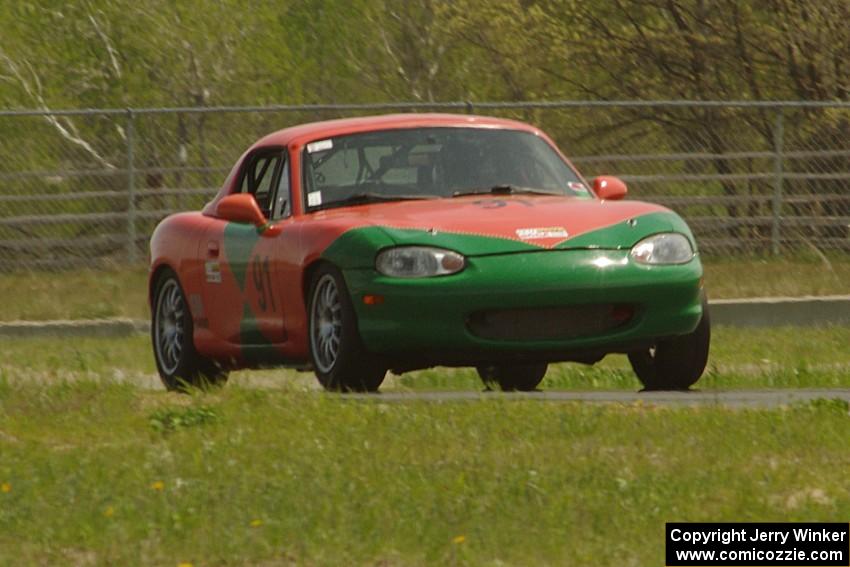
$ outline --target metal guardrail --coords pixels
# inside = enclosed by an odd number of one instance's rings
[[[580,101],[550,101],[280,105],[253,107],[27,110],[0,110],[0,229],[0,270],[84,266],[143,261],[148,236],[158,221],[169,212],[198,208],[213,194],[240,153],[259,136],[282,127],[315,120],[387,112],[431,110],[491,114],[533,122],[549,132],[585,175],[614,174],[629,182],[633,197],[658,202],[679,211],[693,227],[704,254],[732,251],[778,254],[794,247],[850,250],[850,103],[817,101]]]

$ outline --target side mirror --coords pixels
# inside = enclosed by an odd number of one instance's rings
[[[226,196],[218,203],[216,210],[216,215],[221,218],[228,221],[251,224],[259,228],[264,227],[268,222],[259,207],[256,201],[251,194],[234,194]]]
[[[272,225],[262,212],[253,196],[248,194],[233,194],[225,197],[218,203],[216,210],[216,216],[228,221],[250,224],[255,226],[260,235],[264,237],[274,237],[281,233],[282,227],[280,223]]]
[[[593,190],[600,199],[607,200],[619,200],[625,197],[627,193],[627,187],[625,183],[617,177],[609,176],[599,176],[594,179],[593,184]]]

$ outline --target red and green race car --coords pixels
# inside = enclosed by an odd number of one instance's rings
[[[153,348],[161,380],[170,389],[222,383],[233,369],[278,366],[312,369],[326,389],[348,391],[377,391],[387,371],[398,373],[434,366],[475,366],[485,383],[506,390],[535,390],[551,362],[570,361],[592,364],[611,353],[625,353],[646,389],[687,389],[702,376],[708,357],[710,329],[703,288],[703,272],[693,235],[679,215],[658,205],[626,200],[624,183],[613,177],[598,177],[589,185],[545,133],[525,123],[487,117],[445,114],[408,114],[335,120],[294,126],[261,138],[240,157],[216,197],[200,211],[176,214],[164,219],[151,238],[150,294]]]

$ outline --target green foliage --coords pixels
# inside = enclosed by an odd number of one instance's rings
[[[496,101],[578,99],[846,100],[850,36],[848,4],[842,0],[808,3],[767,0],[577,2],[573,0],[307,0],[296,2],[213,0],[185,3],[162,0],[91,0],[75,3],[41,0],[33,2],[6,2],[0,9],[0,108],[122,108],[420,101]],[[492,109],[487,112],[542,125],[588,176],[614,172],[629,177],[634,196],[704,195],[745,197],[744,204],[682,205],[678,211],[689,217],[716,216],[769,217],[776,111],[725,107],[608,107],[555,109]],[[5,216],[53,213],[121,213],[126,210],[128,116],[35,116],[0,120],[0,173],[30,173],[0,187],[0,194],[58,195],[96,190],[111,195],[47,201],[4,201]],[[196,208],[222,180],[244,148],[264,133],[298,123],[358,113],[324,111],[227,114],[178,113],[137,116],[134,125],[136,186],[139,191],[137,233],[142,239],[167,211]],[[837,149],[850,135],[846,110],[787,109],[784,113],[786,152]],[[786,195],[826,194],[839,197],[847,192],[846,155],[786,159]],[[62,247],[64,240],[93,237],[91,220],[45,225],[0,227],[0,240],[50,240],[23,253],[3,249],[16,263],[28,258],[56,261],[73,254]],[[120,258],[125,249],[126,227],[109,218],[97,221],[96,235],[77,256]],[[844,226],[808,227],[791,222],[783,235],[824,245],[847,234]],[[711,237],[748,240],[753,247],[770,240],[768,225],[717,228]],[[785,205],[785,216],[847,216],[841,198],[820,205]],[[702,159],[609,160],[598,156],[697,153]],[[196,190],[192,196],[159,193],[162,188]],[[712,182],[680,182],[706,175],[719,176]],[[651,178],[666,173],[678,178],[664,184]],[[726,159],[710,157],[739,152],[752,156]]]
[[[849,10],[842,0],[826,0],[815,5],[736,0],[711,3],[683,0],[655,4],[634,0],[604,3],[540,0],[474,0],[409,2],[398,0],[308,0],[301,2],[247,2],[243,0],[210,0],[189,4],[166,1],[94,0],[82,3],[44,0],[5,4],[0,10],[4,36],[0,64],[5,81],[0,81],[0,106],[125,107],[398,100],[602,98],[635,99],[821,99],[846,98],[845,65],[835,54],[845,52],[850,36],[844,25]]]
[[[190,428],[202,426],[219,421],[219,414],[212,408],[208,406],[191,406],[189,407],[167,407],[159,408],[150,415],[149,420],[150,425],[153,430],[159,433],[166,434]]]

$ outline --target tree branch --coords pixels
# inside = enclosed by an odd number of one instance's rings
[[[48,114],[51,110],[43,97],[40,79],[32,66],[26,63],[35,84],[35,88],[24,76],[15,62],[0,50],[0,57],[18,84],[30,98],[34,100],[39,109],[46,113],[42,116],[64,139],[81,148],[103,167],[107,169],[117,169],[114,165],[96,151],[86,140],[82,138],[69,117],[64,117],[64,124],[54,114]]]

